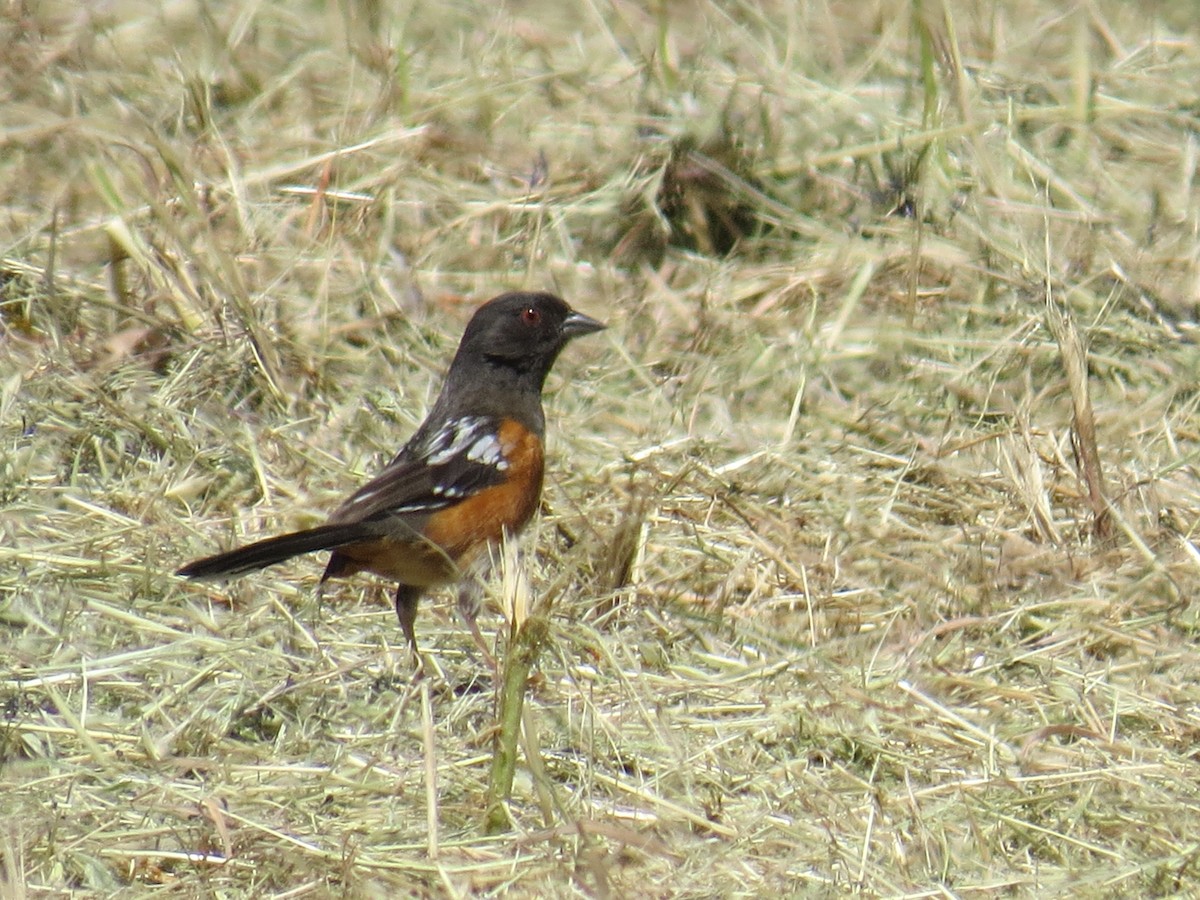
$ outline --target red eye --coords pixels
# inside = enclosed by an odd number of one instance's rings
[[[540,324],[542,317],[541,312],[534,307],[530,306],[524,308],[521,313],[522,320],[526,325],[533,326]]]

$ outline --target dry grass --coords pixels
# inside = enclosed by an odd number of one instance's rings
[[[1191,2],[973,3],[934,0],[782,3],[243,4],[115,2],[7,4],[0,53],[0,499],[0,891],[13,896],[102,895],[583,895],[1162,896],[1200,893],[1199,624],[1197,349],[1191,322],[1200,299],[1197,103],[1200,39]],[[426,607],[417,626],[446,676],[414,686],[384,586],[362,577],[313,602],[320,563],[305,559],[222,588],[180,584],[175,565],[243,535],[314,522],[410,433],[474,303],[513,286],[551,287],[614,327],[570,348],[551,380],[552,480],[526,563],[535,590],[562,592],[526,715],[528,765],[518,772],[510,836],[480,836],[494,691],[446,602]],[[424,699],[436,749],[435,804],[426,804]]]

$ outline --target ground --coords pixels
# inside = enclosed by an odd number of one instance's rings
[[[1191,2],[647,2],[52,2],[0,10],[0,891],[4,896],[763,896],[1193,896],[1200,893],[1200,671],[1197,309],[1200,304],[1200,31]],[[227,584],[187,584],[171,574],[182,563],[249,537],[316,523],[389,457],[422,419],[471,309],[510,288],[551,289],[611,327],[567,348],[548,384],[549,458],[544,508],[523,544],[529,603],[549,616],[549,638],[530,682],[509,833],[484,836],[481,815],[496,716],[496,680],[442,593],[417,618],[428,674],[417,680],[382,582],[363,575],[315,595],[323,559],[303,559]],[[503,657],[514,584],[494,577],[483,629]]]

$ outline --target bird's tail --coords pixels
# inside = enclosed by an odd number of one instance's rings
[[[236,576],[261,569],[305,553],[335,549],[366,537],[361,526],[350,524],[328,524],[271,538],[191,562],[177,571],[177,575],[192,579],[204,580]]]

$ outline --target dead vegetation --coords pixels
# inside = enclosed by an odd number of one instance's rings
[[[1198,516],[1196,307],[1200,299],[1196,125],[1200,38],[1190,3],[966,3],[917,0],[796,4],[158,4],[8,4],[0,21],[0,502],[0,883],[8,896],[125,895],[164,889],[187,895],[580,895],[1173,896],[1197,891]],[[412,432],[473,304],[513,286],[554,289],[612,326],[607,337],[571,347],[550,381],[551,481],[525,563],[533,589],[557,596],[548,644],[532,683],[509,835],[481,836],[496,687],[446,602],[424,608],[420,631],[445,675],[415,686],[384,586],[362,577],[313,601],[320,564],[303,560],[224,587],[188,586],[170,576],[180,562],[250,533],[315,522]]]

